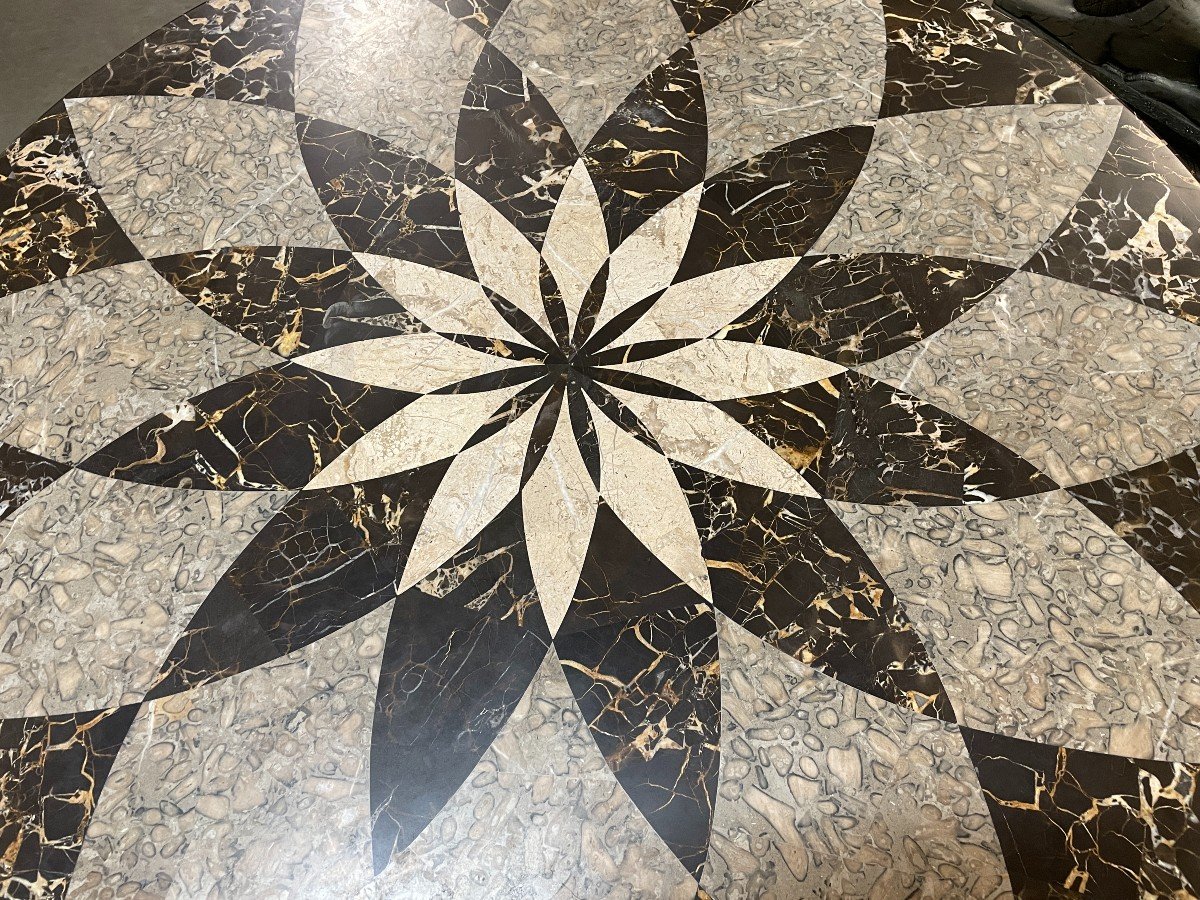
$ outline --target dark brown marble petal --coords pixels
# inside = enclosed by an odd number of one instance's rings
[[[715,615],[705,603],[629,619],[555,638],[565,674],[594,739],[617,778],[651,825],[693,875],[699,877],[705,863],[719,768],[720,706],[720,670]]]
[[[1196,548],[1200,540],[1200,450],[1193,448],[1170,458],[1102,480],[1069,487],[1071,493],[1155,568],[1193,606],[1200,611],[1200,555]]]
[[[0,722],[0,845],[5,849],[0,858],[0,888],[5,898],[36,898],[40,900],[64,899],[91,817],[113,763],[137,712],[137,705],[118,708],[43,717],[12,719]]]
[[[375,871],[381,872],[393,855],[406,849],[458,789],[490,745],[525,692],[548,650],[550,637],[538,603],[521,532],[519,502],[514,502],[492,523],[449,560],[396,600],[385,648],[374,719],[370,769]]]
[[[135,261],[142,257],[113,218],[88,173],[65,108],[60,102],[30,127],[0,157],[0,296],[94,269]]]
[[[677,465],[677,470],[699,531],[717,609],[763,640],[831,677],[900,706],[953,722],[952,708],[920,638],[878,570],[822,500],[778,493]]]
[[[1124,111],[1113,140],[1092,181],[1059,228],[1027,263],[1024,269],[1127,298],[1200,324],[1200,187],[1178,160],[1128,111]]]
[[[1045,745],[963,728],[963,736],[972,757],[1005,856],[1014,892],[1020,897],[1055,898],[1081,897],[1114,898],[1194,896],[1200,888],[1200,799],[1197,766],[1127,758]]]
[[[853,125],[801,138],[738,164],[706,181],[692,235],[675,281],[681,281],[727,267],[763,260],[801,255],[810,248],[831,221],[855,183],[871,144],[873,128]]]
[[[156,416],[107,445],[79,465],[82,469],[110,477],[164,486],[209,489],[256,490],[303,487],[346,448],[412,400],[416,395],[348,381],[286,362],[227,383],[186,402],[169,413]]]
[[[241,247],[196,252],[151,260],[156,270],[200,309],[233,330],[285,357],[366,339],[427,329],[376,281],[349,251],[299,247]]]
[[[542,246],[557,200],[579,155],[567,131],[545,97],[507,57],[489,43],[481,54],[475,72],[465,94],[459,120],[455,155],[457,176],[512,222],[536,247]]]
[[[453,178],[426,161],[396,149],[385,141],[354,129],[301,115],[296,120],[302,155],[310,177],[329,216],[350,249],[416,262],[467,277],[474,274],[459,221]]]
[[[291,110],[294,100],[293,84],[296,40],[304,0],[245,0],[235,3],[224,0],[211,0],[189,11],[140,41],[82,82],[69,97],[131,95],[187,96],[258,103]]]
[[[601,201],[611,248],[616,248],[648,218],[704,179],[707,148],[706,112],[699,71],[690,44],[677,51],[643,80],[594,136],[583,156]]]
[[[713,28],[753,5],[758,0],[671,0],[689,38],[693,38]]]
[[[883,4],[887,35],[887,73],[880,113],[882,117],[962,107],[1060,103],[1092,103],[1115,102],[1105,89],[1038,38],[1012,24],[988,5],[970,0],[886,0]]]
[[[488,36],[509,5],[510,0],[430,0],[437,6],[443,9],[458,21],[468,25],[484,37]]]
[[[0,523],[8,518],[32,496],[69,470],[69,466],[42,457],[6,443],[0,443]]]
[[[1012,273],[1010,268],[971,260],[883,253],[858,255],[806,257],[762,300],[717,335],[724,338],[780,347],[821,357],[848,366],[875,360],[922,340],[971,308]]]

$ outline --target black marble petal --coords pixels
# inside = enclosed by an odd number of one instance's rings
[[[58,900],[64,897],[92,815],[109,772],[139,707],[125,706],[111,709],[0,721],[0,847],[0,888],[4,897]]]
[[[299,247],[266,247],[258,246],[208,250],[155,259],[151,263],[172,285],[207,314],[251,340],[287,357],[359,340],[428,330],[368,274],[350,251]]]
[[[704,179],[707,149],[707,118],[699,71],[691,46],[686,44],[659,66],[636,87],[594,136],[583,156],[601,202],[611,247],[615,249],[648,218]]]
[[[861,503],[906,503],[933,506],[1012,498],[1057,489],[1058,485],[1008,448],[959,419],[892,386],[852,371],[835,378],[779,393],[719,402],[718,406],[778,452],[826,498]]]
[[[71,467],[42,457],[12,445],[0,442],[0,523],[8,518],[36,493],[66,473]]]
[[[472,28],[484,37],[489,35],[509,5],[510,0],[430,0],[437,6],[443,9],[456,19]]]
[[[1014,28],[1007,18],[984,3],[958,0],[883,0],[887,38],[887,70],[880,113],[882,117],[963,107],[1015,105],[1051,102],[1066,103],[1112,102],[1107,90],[1027,30]]]
[[[1092,181],[1066,219],[1024,267],[1028,270],[1131,299],[1200,324],[1200,187],[1181,164],[1129,111],[1125,111],[1109,148]]]
[[[715,615],[706,603],[654,613],[558,637],[554,640],[567,678],[595,741],[623,788],[664,841],[693,875],[699,877],[705,862],[719,767],[720,721],[720,674]]]
[[[548,101],[507,57],[489,43],[483,50],[465,94],[459,118],[455,156],[457,176],[506,217],[538,248],[542,246],[555,206],[578,154],[569,134]]]
[[[867,126],[851,126],[801,138],[736,165],[706,181],[690,241],[675,281],[682,281],[723,268],[756,261],[802,255],[815,242],[841,206],[859,174],[872,141],[873,129]]]
[[[759,0],[672,0],[673,5],[689,38],[693,38],[715,27],[755,4]]]
[[[0,297],[61,278],[142,258],[110,213],[88,173],[64,105],[60,102],[30,127],[0,156]]]
[[[298,114],[297,127],[303,159],[320,198],[331,219],[350,249],[412,261],[468,277],[474,275],[458,215],[453,178],[428,162],[398,150],[383,139],[350,128]]]
[[[155,416],[96,452],[79,466],[96,474],[163,486],[208,489],[258,490],[302,487],[346,448],[415,398],[414,394],[347,381],[287,361],[223,384],[181,405],[171,414]]]
[[[870,362],[924,339],[970,309],[1013,273],[1004,266],[956,258],[873,253],[853,256],[816,256],[804,258],[766,297],[719,333],[718,337],[779,347],[817,356],[848,366]]]
[[[990,809],[1016,896],[1040,898],[1096,897],[1100,898],[1191,897],[1200,890],[1200,793],[1197,789],[1198,768],[1194,765],[1128,758],[1046,745],[964,728],[962,732]]]
[[[201,4],[140,41],[82,82],[69,96],[155,95],[196,97],[259,103],[286,109],[294,108],[295,45],[304,0],[245,0],[235,3],[212,0]]]
[[[1200,448],[1193,448],[1167,459],[1105,479],[1071,487],[1069,491],[1094,514],[1107,524],[1149,563],[1194,607],[1200,610],[1200,554],[1196,549],[1200,539]]]
[[[715,607],[747,630],[800,661],[851,686],[901,706],[953,722],[954,713],[922,641],[883,578],[843,525],[821,500],[773,492],[676,465],[676,469],[693,511],[710,575]]]
[[[375,870],[382,871],[393,854],[406,848],[463,783],[519,702],[549,647],[549,633],[537,601],[522,534],[519,503],[515,501],[497,519],[451,559],[397,599],[387,637],[374,717],[370,772]]]

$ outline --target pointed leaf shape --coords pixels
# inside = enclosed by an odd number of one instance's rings
[[[568,318],[569,331],[573,331],[587,291],[593,279],[609,254],[604,220],[596,190],[585,163],[581,159],[575,164],[555,208],[541,254],[555,278]]]
[[[27,501],[42,489],[51,484],[70,469],[67,465],[41,457],[17,447],[0,442],[0,523],[9,518]]]

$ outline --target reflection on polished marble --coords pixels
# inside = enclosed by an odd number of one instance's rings
[[[1200,895],[1200,183],[1104,88],[978,0],[209,0],[117,57],[31,126],[0,158],[0,893],[5,898],[521,898],[1182,898]]]

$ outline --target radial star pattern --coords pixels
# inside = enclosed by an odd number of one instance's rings
[[[3,897],[800,898],[1186,897],[1200,892],[1200,304],[1200,183],[1098,85],[983,4],[897,0],[210,0],[118,56],[27,130],[0,160],[0,796]]]

